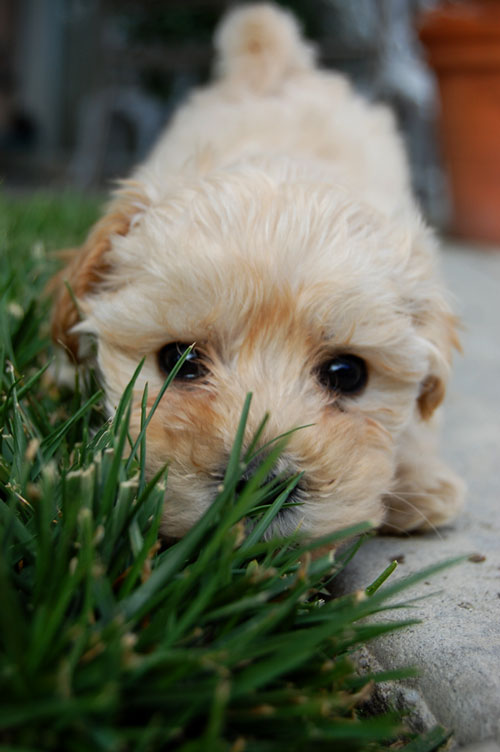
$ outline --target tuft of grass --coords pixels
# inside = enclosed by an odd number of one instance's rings
[[[56,263],[47,250],[79,240],[96,213],[95,203],[73,197],[37,198],[22,202],[0,197],[0,239],[3,257],[0,284],[0,688],[0,751],[123,752],[301,752],[328,750],[382,750],[393,744],[410,752],[433,752],[449,737],[440,727],[421,737],[409,734],[397,712],[369,718],[362,709],[376,682],[411,675],[408,670],[360,678],[349,655],[364,642],[413,622],[370,623],[365,617],[388,608],[388,601],[417,579],[441,568],[441,564],[405,582],[379,587],[390,574],[390,567],[364,591],[332,600],[326,587],[360,546],[352,537],[367,535],[368,525],[359,525],[312,543],[294,539],[265,541],[262,536],[286,500],[290,487],[272,488],[265,481],[287,438],[277,440],[241,493],[236,491],[258,441],[244,454],[242,441],[251,397],[245,403],[221,491],[207,512],[183,539],[167,547],[158,539],[168,467],[151,480],[146,477],[144,433],[149,419],[143,399],[143,433],[133,442],[128,431],[133,381],[128,387],[112,420],[106,420],[100,408],[101,395],[92,382],[64,392],[49,378],[48,305],[41,292]],[[352,540],[335,561],[319,552],[325,544]]]

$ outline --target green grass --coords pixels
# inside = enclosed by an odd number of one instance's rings
[[[299,540],[262,542],[262,533],[286,499],[285,488],[270,506],[268,485],[261,486],[283,445],[279,441],[240,495],[235,492],[245,467],[242,439],[248,402],[242,408],[242,417],[222,491],[200,522],[180,541],[167,548],[157,540],[167,468],[149,482],[144,473],[145,445],[141,439],[135,447],[127,431],[131,389],[126,390],[114,420],[106,421],[94,382],[65,391],[55,384],[47,367],[52,359],[47,326],[49,305],[42,292],[58,263],[49,251],[79,242],[97,213],[97,202],[70,196],[32,198],[22,201],[0,197],[1,297],[0,402],[0,751],[121,752],[253,752],[405,749],[409,752],[432,752],[448,738],[443,728],[417,738],[405,730],[402,716],[394,712],[371,718],[365,706],[376,681],[400,678],[410,672],[359,677],[349,654],[366,641],[404,626],[403,622],[370,623],[365,617],[388,608],[388,601],[429,570],[406,582],[380,587],[389,570],[363,592],[331,600],[326,588],[359,546],[351,542],[335,564],[326,556],[310,557],[315,547],[366,533],[365,525],[309,545]]]

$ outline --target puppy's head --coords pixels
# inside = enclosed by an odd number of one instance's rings
[[[65,286],[54,308],[53,336],[75,352],[82,335],[96,337],[98,366],[105,385],[108,406],[111,413],[141,358],[146,360],[137,384],[131,430],[139,432],[141,395],[146,381],[151,405],[166,376],[188,345],[195,348],[161,401],[147,432],[147,464],[151,474],[168,461],[169,475],[163,531],[172,538],[184,534],[214,498],[223,476],[246,393],[254,393],[247,433],[248,442],[265,413],[271,413],[261,443],[299,426],[309,425],[293,433],[276,470],[284,476],[305,473],[295,493],[301,504],[282,513],[273,532],[290,533],[301,523],[304,532],[315,537],[363,520],[383,521],[383,497],[394,475],[397,438],[417,412],[427,420],[443,397],[453,336],[452,320],[438,286],[432,280],[430,241],[416,219],[408,222],[404,232],[330,185],[306,182],[297,176],[273,179],[255,166],[190,179],[162,197],[148,195],[136,186],[124,189],[66,273],[78,301],[81,321]]]

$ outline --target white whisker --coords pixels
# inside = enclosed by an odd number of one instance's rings
[[[429,519],[421,509],[410,501],[406,496],[417,496],[421,498],[425,494],[419,493],[408,493],[403,496],[394,492],[391,492],[386,496],[398,500],[417,513],[441,541],[445,541],[443,537],[436,526],[432,524]],[[388,527],[395,527],[397,526],[392,526],[385,523]]]

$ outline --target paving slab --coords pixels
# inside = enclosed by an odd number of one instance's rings
[[[462,748],[461,752],[500,752],[500,746],[493,741],[489,740],[489,741],[480,742],[476,744],[468,745]]]
[[[398,617],[418,617],[422,623],[376,641],[360,659],[368,669],[371,661],[387,669],[410,665],[418,667],[422,674],[396,691],[396,703],[411,703],[414,727],[424,729],[436,721],[453,730],[455,747],[471,746],[471,750],[500,751],[500,249],[489,250],[447,242],[443,251],[443,274],[456,298],[456,305],[464,324],[463,340],[464,356],[457,358],[444,413],[442,452],[468,484],[467,508],[454,524],[435,533],[396,538],[383,536],[368,541],[347,568],[339,584],[341,591],[366,587],[394,558],[402,560],[395,575],[402,577],[449,557],[473,553],[471,559],[412,588],[411,595],[415,597],[438,593],[415,603],[411,611],[398,612]]]

